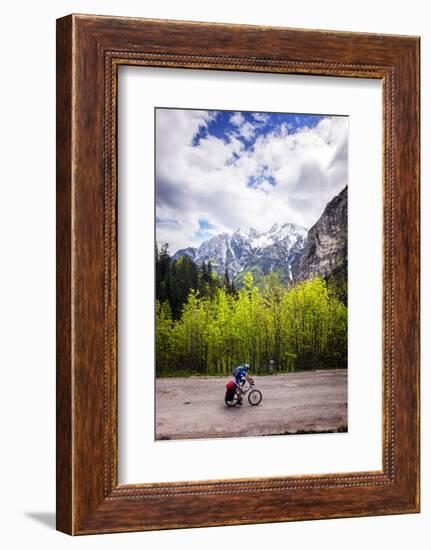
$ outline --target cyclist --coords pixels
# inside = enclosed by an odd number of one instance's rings
[[[238,388],[238,404],[241,405],[243,400],[242,393],[242,388],[246,381],[251,381],[251,379],[247,372],[250,370],[250,365],[246,364],[243,364],[236,367],[233,372],[233,375],[235,379],[235,382]]]

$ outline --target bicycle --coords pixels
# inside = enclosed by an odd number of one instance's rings
[[[229,407],[234,407],[238,404],[240,396],[240,391],[243,397],[247,395],[249,405],[256,406],[261,403],[263,397],[261,391],[254,387],[255,384],[253,379],[249,379],[241,388],[237,387],[234,393],[230,395],[226,391],[225,400],[225,404]]]

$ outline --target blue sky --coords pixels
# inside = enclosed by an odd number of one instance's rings
[[[253,227],[264,232],[275,223],[293,222],[308,228],[318,219],[327,202],[347,184],[347,151],[348,117],[302,114],[170,109],[156,108],[156,238],[159,243],[168,242],[173,253],[178,248],[193,246],[221,232],[233,232],[240,226]]]
[[[245,123],[254,128],[254,134],[249,137],[239,135],[246,149],[251,149],[254,143],[258,137],[267,135],[282,125],[287,125],[291,134],[305,127],[312,128],[316,126],[324,117],[321,115],[277,113],[267,113],[245,112],[236,113],[231,111],[209,111],[214,117],[207,126],[202,126],[193,138],[193,145],[198,145],[200,140],[212,135],[226,142],[229,142],[229,135],[237,129],[238,125],[232,122],[232,117],[235,121],[235,114],[239,115],[244,119]]]

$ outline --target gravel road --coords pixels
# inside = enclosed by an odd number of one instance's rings
[[[245,398],[243,407],[228,408],[224,403],[225,384],[229,378],[212,377],[164,378],[156,379],[156,439],[186,439],[270,435],[303,432],[345,431],[347,427],[347,370],[321,370],[305,372],[254,377],[256,388],[261,390],[263,399],[260,405],[252,407]]]

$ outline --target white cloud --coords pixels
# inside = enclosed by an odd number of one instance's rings
[[[235,112],[230,118],[230,123],[236,126],[240,127],[245,121],[244,117],[243,116],[240,112]]]
[[[253,113],[252,116],[253,119],[257,122],[263,123],[264,124],[268,122],[269,118],[270,118],[268,114],[264,113]]]
[[[240,126],[239,131],[239,135],[241,136],[248,141],[249,140],[251,140],[254,136],[256,131],[256,127],[252,124],[249,122],[245,122]]]
[[[265,136],[258,136],[252,148],[246,148],[239,137],[252,130],[242,128],[248,123],[240,113],[233,114],[229,121],[238,128],[226,141],[209,134],[201,138],[198,145],[192,146],[193,138],[200,129],[206,128],[215,115],[204,111],[180,110],[157,110],[156,130],[157,158],[157,217],[167,220],[175,220],[176,223],[163,223],[157,225],[157,241],[169,243],[172,253],[180,247],[199,245],[200,239],[196,236],[200,220],[204,219],[215,227],[208,232],[215,234],[224,231],[231,232],[241,226],[253,226],[262,231],[277,223],[293,222],[309,227],[315,223],[326,205],[347,183],[347,145],[348,119],[343,117],[326,117],[313,129],[305,128],[289,135],[286,123]],[[256,186],[249,186],[250,178],[256,178]]]
[[[233,132],[235,136],[244,138],[246,141],[250,141],[254,136],[256,132],[258,127],[262,126],[268,119],[268,115],[261,113],[254,113],[250,116],[253,118],[254,124],[246,120],[242,113],[236,112],[230,117],[229,121],[232,125],[236,126],[236,132]]]

